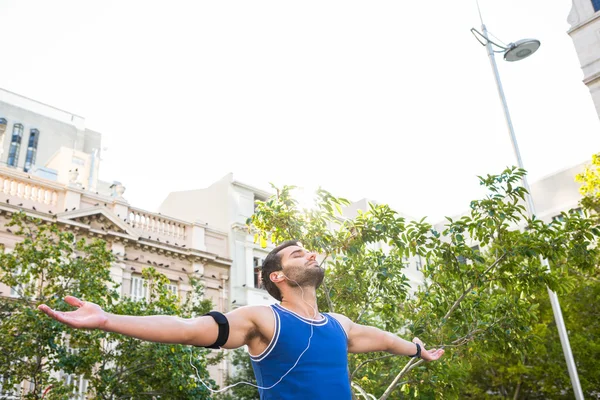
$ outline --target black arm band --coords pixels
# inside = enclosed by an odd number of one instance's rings
[[[227,342],[229,335],[229,323],[225,315],[217,311],[211,311],[203,316],[211,316],[215,321],[218,325],[218,336],[214,344],[210,346],[205,346],[203,347],[214,349],[219,349]]]
[[[417,350],[416,354],[408,357],[415,358],[421,358],[421,347],[419,343],[413,343],[416,345],[417,349]]]

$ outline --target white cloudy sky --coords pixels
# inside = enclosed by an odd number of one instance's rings
[[[432,220],[464,210],[480,190],[476,175],[496,172],[515,162],[485,49],[475,41],[468,29],[480,26],[475,1],[279,1],[41,1],[1,0],[0,7],[3,61],[0,65],[0,86],[86,117],[86,127],[103,132],[106,147],[100,178],[121,181],[127,186],[126,198],[135,205],[153,211],[170,191],[205,187],[230,171],[241,181],[264,188],[271,182],[314,188],[319,185],[337,194],[356,200],[366,197],[386,202],[415,217],[429,216]],[[498,62],[525,165],[533,180],[583,161],[600,148],[600,124],[582,75],[566,22],[571,0],[480,0],[488,30],[506,43],[527,37],[540,38],[543,47],[534,56],[517,63]]]

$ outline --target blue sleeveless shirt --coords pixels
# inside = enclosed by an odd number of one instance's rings
[[[347,358],[347,335],[339,322],[327,314],[320,320],[307,319],[276,304],[271,306],[275,319],[275,329],[273,337],[267,348],[257,356],[250,356],[258,386],[269,387],[275,384],[294,364],[300,355],[307,347],[312,325],[313,335],[309,347],[292,370],[273,389],[259,389],[260,400],[286,400],[295,399],[326,400],[335,399],[346,400],[351,399],[350,385]]]

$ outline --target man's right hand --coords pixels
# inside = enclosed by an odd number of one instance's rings
[[[44,304],[39,305],[37,308],[52,318],[73,328],[90,329],[102,329],[106,323],[108,317],[105,311],[98,305],[90,302],[86,302],[72,296],[68,296],[64,298],[68,304],[77,308],[75,311],[65,312],[56,311]]]

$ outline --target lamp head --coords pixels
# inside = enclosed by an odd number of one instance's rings
[[[528,57],[538,50],[541,44],[540,40],[532,39],[524,39],[518,41],[514,43],[510,43],[504,53],[504,59],[507,61],[518,61]]]

